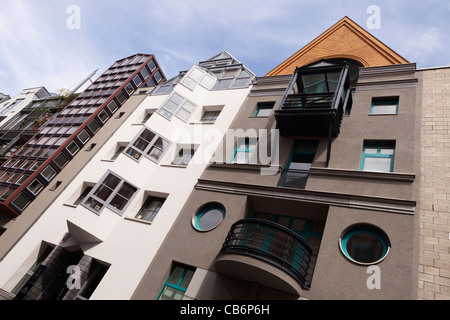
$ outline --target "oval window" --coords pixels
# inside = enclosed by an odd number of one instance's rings
[[[194,215],[192,221],[194,227],[199,231],[209,231],[215,228],[221,223],[225,216],[225,210],[224,206],[219,203],[214,202],[206,204],[199,208],[199,209]]]
[[[339,241],[341,250],[346,257],[352,261],[361,264],[375,264],[381,262],[387,255],[390,249],[390,243],[386,234],[380,229],[374,226],[366,224],[358,224],[350,227],[344,231]]]

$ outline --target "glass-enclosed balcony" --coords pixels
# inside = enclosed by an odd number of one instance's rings
[[[287,136],[302,136],[335,137],[339,135],[340,127],[343,115],[346,109],[351,107],[352,102],[349,77],[347,64],[333,61],[321,60],[321,61],[296,69],[279,108],[275,112],[275,116],[277,123],[277,127],[282,135]]]
[[[277,285],[281,289],[288,291],[286,288],[286,274],[290,276],[304,289],[309,288],[310,273],[312,272],[312,264],[313,250],[306,240],[295,232],[277,223],[262,219],[248,218],[239,221],[233,224],[227,236],[215,265],[216,269],[222,273],[231,273],[235,266],[240,275],[234,274],[230,276],[248,278],[255,277]],[[227,255],[236,255],[254,259],[275,267],[275,271],[268,273],[268,268],[263,266],[258,269],[255,262],[247,263],[246,262],[220,258]]]

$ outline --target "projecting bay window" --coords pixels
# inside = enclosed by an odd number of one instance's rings
[[[185,75],[181,83],[191,90],[194,90],[198,83],[210,91],[216,82],[216,78],[214,76],[210,75],[206,72],[196,67],[193,67],[189,73]]]
[[[105,206],[114,212],[122,215],[134,196],[139,189],[111,172],[108,172],[92,189],[83,201],[82,205],[97,214],[99,215]]]
[[[157,113],[158,113],[169,120],[171,120],[174,115],[181,119],[182,121],[187,122],[190,116],[197,106],[193,103],[188,100],[181,95],[177,93],[172,93],[166,102],[158,109]]]
[[[170,146],[170,142],[149,129],[145,127],[140,132],[125,149],[125,153],[129,156],[138,161],[144,156],[153,161],[158,163],[165,152]]]

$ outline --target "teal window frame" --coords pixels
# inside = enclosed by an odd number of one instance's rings
[[[238,138],[237,143],[237,145],[229,162],[232,163],[248,163],[249,160],[251,155],[256,147],[258,140],[256,137],[247,137],[243,138]],[[236,157],[238,153],[243,153],[249,156],[246,162],[238,162],[236,161]],[[244,139],[244,143],[243,144],[239,143]],[[249,143],[251,142],[256,142],[253,144]],[[241,147],[239,146],[243,146],[243,148]]]
[[[184,296],[190,283],[190,279],[187,284],[184,284],[184,281],[187,275],[192,276],[195,272],[196,268],[176,263],[172,266],[171,271],[164,284],[163,288],[158,296],[157,300],[167,300],[162,298],[166,288],[174,289],[183,293],[183,294],[179,300],[181,300]],[[176,283],[171,283],[171,279],[177,269],[181,269],[181,276],[177,279]],[[179,299],[171,299],[173,300],[177,300]]]
[[[384,159],[389,158],[391,162],[390,165],[390,171],[388,171],[389,172],[393,172],[394,168],[395,150],[395,143],[377,142],[369,142],[371,143],[365,142],[367,143],[364,143],[361,161],[360,167],[360,171],[372,171],[370,170],[364,170],[366,158],[375,158]],[[377,149],[377,153],[366,153],[366,149],[374,149],[376,148]],[[393,149],[392,154],[386,154],[382,153],[382,150],[387,150],[389,149]],[[387,172],[387,171],[380,171],[383,172]]]
[[[376,97],[372,99],[372,100],[370,112],[371,115],[391,115],[398,114],[399,101],[399,97]],[[374,113],[374,108],[375,106],[386,105],[394,105],[395,103],[396,107],[396,108],[394,113]]]
[[[355,225],[343,233],[340,239],[340,246],[341,250],[347,259],[358,264],[369,265],[376,264],[382,261],[387,255],[390,249],[391,245],[389,240],[386,234],[380,229],[373,227],[369,225],[359,224],[360,225]],[[376,238],[381,244],[383,248],[383,251],[380,258],[378,260],[369,262],[362,262],[354,259],[349,253],[347,249],[347,245],[349,240],[354,236],[359,234],[368,234]]]
[[[257,107],[255,112],[253,115],[253,117],[269,117],[275,105],[275,102],[259,102],[258,104],[257,102]],[[269,110],[270,108],[271,112],[267,115],[259,115],[260,111],[263,110]]]

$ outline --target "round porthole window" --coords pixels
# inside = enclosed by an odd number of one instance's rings
[[[343,233],[339,241],[340,243],[340,249],[347,258],[355,263],[367,265],[375,264],[381,262],[387,255],[390,249],[390,242],[386,234],[380,228],[367,224],[356,224],[346,229]]]
[[[209,231],[215,228],[221,223],[225,216],[225,209],[223,205],[219,203],[215,202],[211,202],[206,204],[199,208],[197,212],[194,215],[192,221],[193,226],[199,231]]]

